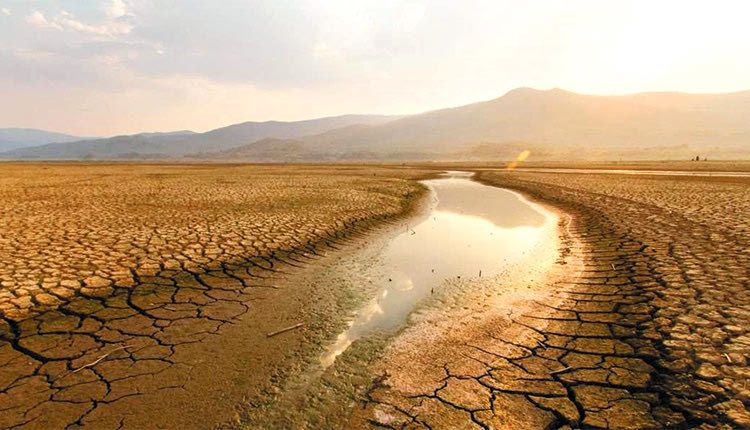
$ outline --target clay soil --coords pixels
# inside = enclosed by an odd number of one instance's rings
[[[345,267],[364,241],[384,236],[418,213],[424,190],[414,181],[431,175],[423,168],[357,166],[104,165],[0,164],[0,315],[0,428],[209,428],[213,427],[404,428],[750,428],[750,366],[750,179],[506,172],[479,172],[477,181],[516,190],[559,215],[559,227],[528,263],[495,279],[458,283],[418,312],[396,339],[372,339],[356,343],[315,381],[294,380],[314,366],[315,358],[367,296]],[[304,326],[269,338],[267,333],[300,323]],[[736,163],[723,170],[742,170]]]
[[[239,401],[275,384],[280,368],[296,362],[305,345],[317,345],[332,323],[356,303],[356,291],[330,291],[331,285],[297,284],[294,272],[316,264],[369,230],[407,216],[424,189],[412,180],[425,175],[419,171],[370,167],[178,165],[6,164],[0,166],[0,279],[0,428],[209,428],[232,419]],[[302,322],[302,328],[269,338],[266,334]]]
[[[458,319],[435,317],[431,323],[416,327],[392,345],[373,370],[380,376],[362,396],[361,407],[351,418],[356,425],[393,428],[698,428],[711,429],[749,428],[750,331],[750,180],[746,178],[716,178],[499,172],[482,172],[477,179],[487,184],[514,189],[557,208],[569,217],[562,232],[559,267],[547,271],[543,279],[506,281],[504,306],[511,304],[511,312],[477,311]],[[524,296],[512,292],[525,284],[536,293]]]

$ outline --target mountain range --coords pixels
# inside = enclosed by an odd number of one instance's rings
[[[203,133],[184,131],[165,133],[144,133],[62,143],[54,143],[0,153],[0,157],[27,159],[145,159],[178,158],[188,154],[212,151],[219,151],[244,145],[269,137],[285,139],[297,138],[355,124],[379,124],[398,118],[394,116],[366,115],[345,115],[341,116],[291,122],[272,121],[262,122],[245,122],[216,129]]]
[[[305,161],[410,160],[501,160],[513,158],[522,150],[530,150],[533,159],[687,159],[698,155],[715,159],[749,159],[750,152],[750,91],[719,94],[694,94],[667,92],[609,96],[585,95],[559,89],[545,90],[519,88],[493,100],[406,116],[349,115],[296,122],[248,122],[201,133],[187,133],[121,136],[105,139],[50,144],[4,152],[0,157],[11,158],[59,159],[82,158],[169,158],[271,162]]]
[[[68,142],[81,140],[85,138],[65,134],[35,129],[25,128],[0,128],[0,152],[20,148],[31,147],[50,143],[61,142]]]

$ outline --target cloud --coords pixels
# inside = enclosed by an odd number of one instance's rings
[[[130,15],[128,11],[127,5],[121,0],[113,0],[105,6],[105,14],[111,19],[115,19],[123,17]]]
[[[48,19],[41,11],[34,11],[27,17],[26,22],[41,28],[50,28],[112,38],[118,36],[130,34],[134,27],[134,20],[135,16],[129,12],[125,3],[121,0],[112,0],[104,8],[106,18],[103,23],[95,24],[89,24],[79,19],[72,13],[64,10],[60,12],[53,18]]]
[[[750,87],[750,57],[736,54],[750,50],[750,27],[742,22],[750,6],[718,5],[712,9],[675,0],[656,7],[648,0],[625,2],[534,0],[527,2],[480,0],[454,2],[447,0],[282,0],[181,0],[177,1],[129,0],[62,1],[58,0],[0,0],[0,86],[0,95],[12,90],[29,105],[24,115],[32,119],[40,109],[48,113],[51,129],[71,122],[76,128],[99,127],[97,131],[137,131],[143,121],[162,121],[164,127],[198,128],[223,125],[231,121],[263,118],[290,119],[347,112],[404,113],[471,102],[499,95],[515,86],[560,87],[579,92],[610,93],[674,89],[695,92],[727,91]],[[88,110],[99,113],[100,106],[117,106],[123,123],[107,122],[103,112],[97,123],[87,120]],[[26,118],[0,102],[0,119],[20,121]],[[69,109],[80,97],[90,101],[75,112]],[[2,19],[6,5],[21,19]],[[680,21],[669,20],[674,7],[680,8]],[[29,35],[30,27],[48,29]]]
[[[35,11],[26,17],[26,22],[41,28],[50,28],[60,30],[62,30],[62,26],[58,23],[47,20],[43,13],[39,11]]]
[[[128,20],[109,20],[103,24],[97,25],[93,25],[87,24],[79,20],[71,13],[63,11],[56,17],[54,21],[66,29],[89,34],[112,37],[120,35],[127,35],[133,30],[133,24]]]

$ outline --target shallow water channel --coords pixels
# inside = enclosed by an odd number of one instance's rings
[[[422,182],[431,189],[431,202],[426,216],[412,226],[408,226],[384,247],[378,258],[379,264],[373,280],[380,289],[375,297],[359,312],[346,331],[342,332],[321,358],[321,364],[326,368],[356,340],[375,330],[392,332],[403,326],[409,314],[422,300],[435,292],[449,279],[495,276],[510,265],[518,261],[542,240],[544,225],[553,218],[511,191],[480,184],[470,179],[471,173],[461,172],[447,172],[443,178]]]

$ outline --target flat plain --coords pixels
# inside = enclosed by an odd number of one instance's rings
[[[0,428],[253,427],[243,414],[260,406],[252,399],[277,395],[290,371],[312,354],[343,324],[336,316],[357,307],[357,296],[319,283],[303,282],[305,272],[379,233],[379,229],[413,216],[425,191],[415,180],[432,176],[444,166],[290,166],[97,164],[0,164],[0,278]],[[741,428],[750,426],[750,366],[750,178],[478,171],[476,181],[515,190],[561,213],[556,265],[545,274],[515,278],[501,288],[528,292],[515,296],[513,313],[465,310],[417,324],[368,364],[369,378],[349,394],[348,401],[326,406],[325,398],[317,399],[316,410],[331,417],[293,423],[308,428],[324,421],[329,427],[450,428]],[[300,323],[305,325],[288,336],[266,337],[268,333]],[[737,165],[712,165],[714,170],[743,170]]]
[[[376,221],[404,215],[415,196],[425,191],[415,182],[407,181],[421,173],[396,169],[298,166],[293,167],[210,165],[60,164],[5,164],[0,167],[0,247],[0,316],[0,428],[59,428],[81,426],[97,428],[128,426],[206,427],[222,420],[217,414],[231,415],[231,403],[238,401],[215,389],[204,398],[222,399],[230,414],[214,404],[211,411],[184,412],[185,402],[201,398],[194,393],[219,380],[221,361],[205,359],[220,347],[209,346],[205,338],[224,332],[243,314],[260,323],[280,324],[273,318],[295,316],[301,298],[288,291],[278,298],[280,288],[273,276],[307,263]],[[262,366],[282,358],[268,350],[283,354],[283,342],[264,350],[262,338],[249,346],[261,364],[246,362],[242,373],[265,380],[273,374]],[[287,307],[264,303],[275,298],[284,300]],[[189,379],[202,361],[201,377]],[[182,397],[165,394],[169,390],[182,392]]]
[[[481,171],[475,179],[487,184],[516,190],[561,211],[559,261],[542,276],[538,273],[501,280],[496,297],[479,295],[469,309],[451,313],[437,310],[396,340],[372,367],[377,382],[361,395],[363,408],[353,412],[350,425],[395,428],[576,428],[643,429],[681,428],[725,429],[750,427],[748,380],[750,376],[748,330],[750,323],[750,230],[750,178],[702,177],[682,176]],[[643,164],[633,163],[629,168],[651,169]]]

